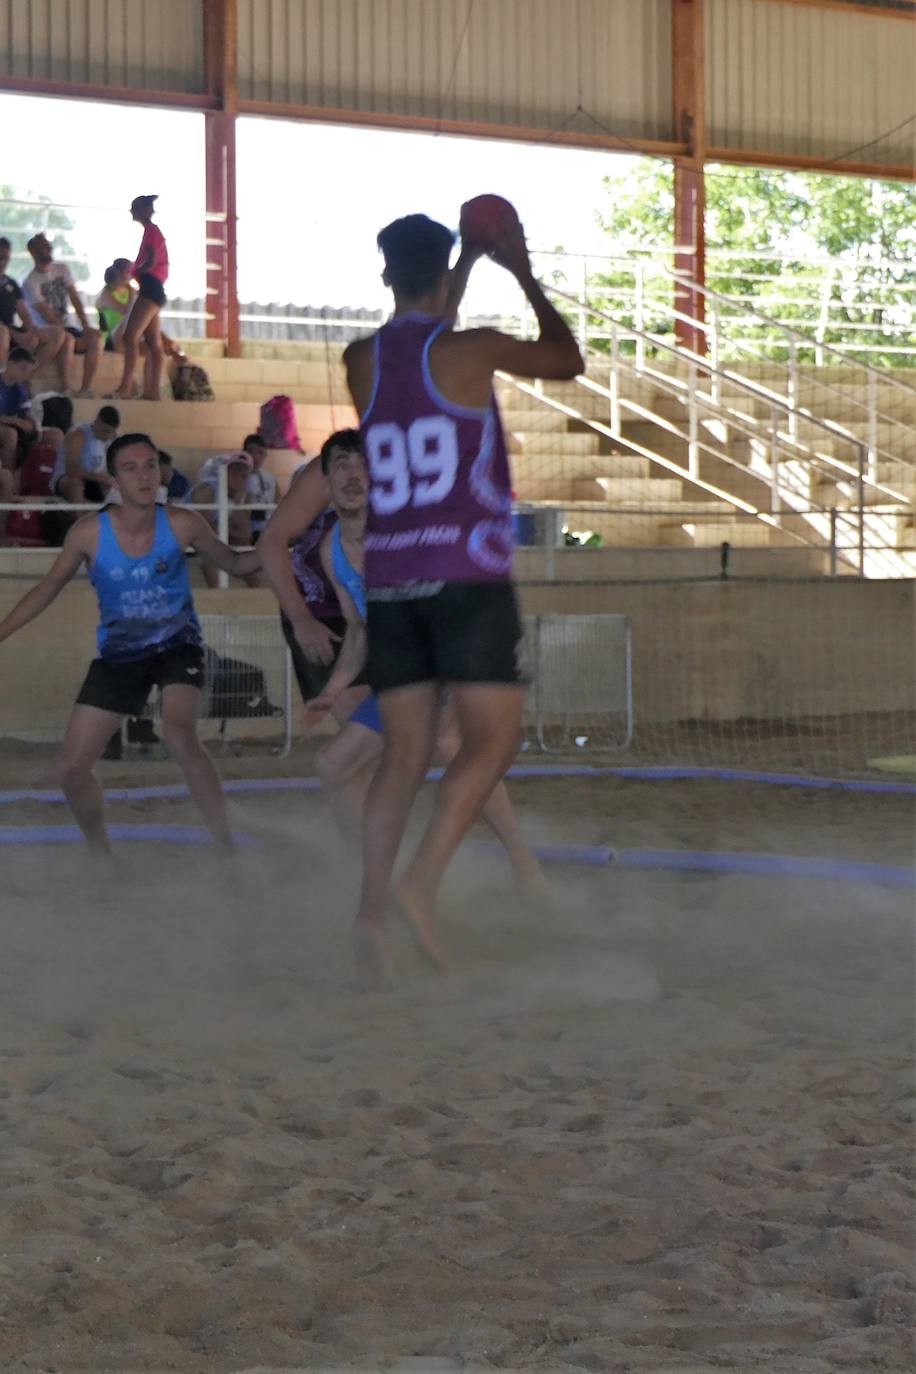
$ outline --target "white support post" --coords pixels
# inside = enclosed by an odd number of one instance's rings
[[[830,551],[829,568],[831,577],[836,577],[838,572],[837,563],[837,509],[834,507],[830,509]]]
[[[645,362],[645,342],[642,336],[645,328],[645,262],[641,259],[637,259],[635,266],[635,299],[634,324],[637,331],[636,344],[636,360],[638,369],[643,369]]]
[[[797,362],[797,348],[794,336],[790,335],[788,342],[789,363],[788,368],[788,401],[791,408],[788,419],[788,429],[789,437],[793,442],[797,440],[798,373]]]
[[[874,370],[869,370],[867,381],[868,433],[867,470],[868,478],[872,481],[877,481],[878,475],[878,465],[877,456],[878,440],[877,377]]]
[[[815,364],[819,367],[824,366],[824,354],[822,346],[829,324],[829,310],[836,270],[836,262],[831,262],[823,278],[818,322],[815,333],[816,346],[815,351]]]
[[[865,446],[860,442],[857,446],[858,469],[857,478],[858,545],[858,553],[859,575],[864,578],[866,565],[865,552],[865,529],[864,522],[865,500],[865,471],[867,458]]]
[[[779,411],[774,408],[771,412],[770,435],[770,500],[771,514],[777,514],[781,508],[781,502],[779,484],[779,435],[778,431],[779,417]]]
[[[583,256],[580,260],[580,283],[579,306],[578,341],[581,350],[584,356],[587,348],[588,338],[588,271],[587,259]]]
[[[217,501],[218,505],[217,520],[217,530],[219,539],[225,543],[229,543],[229,505],[228,482],[228,468],[226,464],[220,463],[217,468]],[[229,574],[221,569],[218,574],[218,585],[220,589],[227,589],[229,585]]]
[[[714,297],[711,302],[711,312],[710,325],[707,337],[709,342],[710,360],[713,370],[710,375],[710,385],[711,397],[714,404],[718,406],[720,392],[718,371],[719,367],[719,303]]]
[[[695,478],[699,476],[699,419],[696,393],[697,389],[697,368],[695,362],[689,361],[688,368],[688,468],[690,476]]]
[[[611,360],[609,382],[610,404],[610,426],[613,434],[617,439],[621,437],[621,424],[619,394],[619,338],[617,325],[611,324]]]

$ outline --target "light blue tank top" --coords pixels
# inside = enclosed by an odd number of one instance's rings
[[[332,565],[335,578],[351,598],[361,619],[366,622],[366,596],[363,576],[355,570],[347,557],[342,545],[341,536],[341,526],[338,522],[333,529],[331,537]]]
[[[100,512],[98,546],[89,573],[99,601],[100,621],[97,636],[98,654],[104,659],[130,660],[145,657],[182,644],[201,644],[201,633],[194,607],[184,552],[174,537],[165,507],[157,506],[154,541],[150,553],[134,558],[124,554],[117,541],[108,511]]]

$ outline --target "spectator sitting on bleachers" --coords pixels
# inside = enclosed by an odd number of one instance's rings
[[[168,453],[160,449],[158,453],[160,478],[160,483],[165,492],[165,499],[169,502],[184,502],[191,489],[191,483],[185,475],[174,467],[172,458]]]
[[[125,259],[117,259],[104,272],[105,287],[95,301],[106,352],[123,352],[122,338],[125,324],[136,293],[129,280],[130,263]]]
[[[52,245],[43,233],[38,233],[28,241],[27,248],[36,266],[23,283],[24,294],[30,308],[49,325],[62,327],[74,340],[74,351],[83,357],[83,375],[80,396],[92,396],[91,386],[98,364],[100,353],[100,338],[98,330],[91,327],[71,273],[65,265],[54,262]],[[73,324],[70,310],[71,304],[79,321],[79,328]]]
[[[26,383],[34,371],[35,363],[34,357],[27,349],[17,346],[10,350],[5,369],[0,374],[0,467],[12,472],[16,468],[28,445],[35,436],[36,426],[31,414],[31,399]]]
[[[100,409],[94,421],[77,425],[67,434],[53,474],[51,486],[53,494],[70,503],[104,502],[111,486],[112,480],[107,468],[106,455],[108,446],[117,435],[120,422],[119,412],[112,406],[106,405]]]
[[[17,510],[8,514],[6,529],[7,542],[19,546],[60,546],[73,519],[57,508],[53,500],[51,483],[66,433],[72,428],[73,402],[67,396],[50,394],[37,404],[33,401],[33,416],[39,429],[14,477],[15,485],[12,500],[25,503],[48,502],[47,510]]]
[[[251,522],[252,542],[256,543],[269,519],[270,511],[263,508],[277,504],[277,480],[275,475],[265,469],[264,465],[268,455],[268,449],[262,437],[258,434],[250,434],[244,439],[243,450],[252,461],[253,467],[247,481],[246,487],[252,507]]]
[[[56,359],[61,388],[67,387],[67,364],[69,356],[69,339],[62,327],[58,325],[36,326],[20,286],[6,271],[10,260],[11,246],[9,239],[0,236],[0,371],[5,368],[10,348],[15,345],[25,348],[34,354],[38,368]]]
[[[131,285],[132,264],[129,259],[119,258],[104,272],[105,287],[96,301],[105,351],[124,353],[123,337],[129,314],[138,292]],[[161,339],[164,355],[170,362],[179,363],[186,361],[186,355],[169,336],[161,331]],[[141,340],[138,351],[143,354],[143,344]],[[168,369],[171,380],[172,369]]]
[[[247,482],[252,470],[252,460],[243,451],[208,459],[201,469],[198,479],[185,500],[190,504],[206,506],[215,505],[218,500],[220,467],[225,467],[228,497],[230,505],[228,543],[236,547],[248,547],[252,544],[251,519]],[[208,586],[218,586],[218,572],[203,561],[203,574]],[[215,529],[218,525],[218,511],[214,509],[200,512]],[[255,585],[254,580],[246,578],[250,585]]]

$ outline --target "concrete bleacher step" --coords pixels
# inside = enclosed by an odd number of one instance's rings
[[[514,433],[507,438],[509,452],[523,460],[549,460],[554,458],[579,457],[587,458],[598,455],[599,449],[599,437],[592,433],[576,434],[565,431],[556,434],[538,433]]]

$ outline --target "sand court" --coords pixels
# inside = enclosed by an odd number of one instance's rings
[[[456,971],[444,981],[418,969],[408,939],[398,936],[399,987],[366,996],[353,986],[348,935],[358,871],[335,847],[319,797],[288,794],[237,799],[237,823],[275,839],[271,848],[242,855],[229,875],[206,850],[121,845],[115,886],[77,847],[19,849],[7,867],[3,980],[3,1362],[6,1369],[76,1371],[301,1369],[774,1370],[909,1369],[913,1305],[912,892],[817,881],[564,868],[552,870],[554,909],[526,908],[500,862],[466,846],[448,881],[441,932]],[[708,784],[530,780],[511,784],[527,833],[537,838],[635,846],[731,848],[911,863],[912,809],[909,799]],[[192,821],[188,802],[116,804],[113,821]],[[64,812],[34,803],[31,817],[62,823]]]

